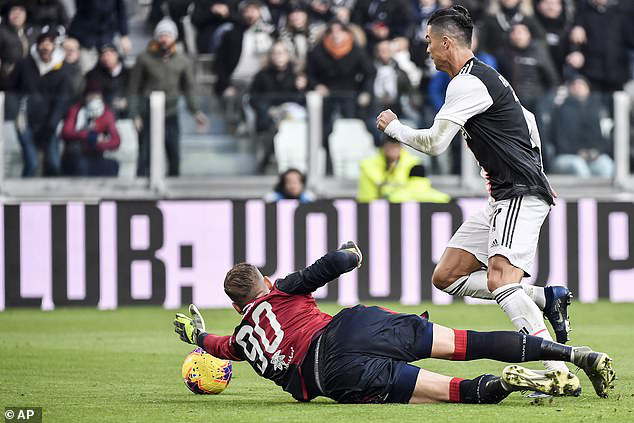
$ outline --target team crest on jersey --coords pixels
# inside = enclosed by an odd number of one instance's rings
[[[271,358],[271,363],[276,371],[288,369],[289,366],[294,356],[294,350],[291,346],[291,353],[288,358],[288,362],[285,362],[286,358],[286,355],[281,354],[280,350],[277,350]]]

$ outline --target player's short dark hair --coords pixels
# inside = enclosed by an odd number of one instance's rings
[[[241,307],[253,299],[252,297],[257,283],[262,276],[256,266],[248,263],[240,263],[233,266],[225,276],[224,285],[224,291],[232,301]]]
[[[458,5],[447,8],[439,9],[432,14],[428,21],[428,25],[447,34],[454,36],[467,46],[471,46],[471,40],[474,26],[470,15],[467,9]]]

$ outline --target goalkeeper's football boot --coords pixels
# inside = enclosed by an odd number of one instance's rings
[[[571,362],[583,370],[589,378],[598,396],[604,398],[608,397],[609,390],[614,388],[614,382],[617,378],[612,364],[612,360],[607,354],[593,351],[588,347],[574,347],[571,356]]]
[[[543,311],[544,315],[550,322],[556,335],[557,342],[565,344],[569,339],[570,325],[567,308],[571,304],[572,294],[566,287],[560,286],[550,286],[544,288],[544,292],[546,300],[546,304]]]
[[[509,386],[512,391],[524,391],[528,390],[554,396],[579,396],[581,393],[581,385],[577,376],[569,372],[563,372],[558,370],[552,371],[538,371],[529,369],[516,365],[509,365],[503,371],[502,376],[502,380]]]

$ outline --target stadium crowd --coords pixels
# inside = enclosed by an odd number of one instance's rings
[[[0,89],[6,92],[5,120],[14,120],[22,152],[23,176],[46,175],[117,176],[118,162],[103,155],[122,143],[115,124],[118,119],[132,119],[139,136],[137,175],[147,176],[149,156],[149,115],[147,97],[154,89],[166,92],[165,139],[169,175],[179,175],[180,147],[179,98],[183,97],[199,129],[207,129],[211,122],[198,103],[194,63],[201,57],[212,58],[213,94],[220,100],[227,131],[235,132],[245,121],[247,107],[254,116],[253,131],[258,153],[258,173],[272,171],[273,140],[282,119],[305,117],[305,93],[315,90],[323,95],[323,146],[328,153],[328,137],[337,118],[361,119],[379,147],[384,143],[373,122],[379,111],[389,108],[417,127],[428,127],[442,104],[449,77],[436,70],[426,52],[426,21],[436,9],[457,3],[467,7],[477,25],[472,46],[478,58],[496,69],[511,83],[523,105],[535,114],[540,127],[545,168],[550,173],[611,177],[614,171],[609,119],[613,112],[612,94],[634,77],[631,64],[634,50],[634,3],[622,0],[241,0],[153,0],[147,19],[152,31],[146,50],[133,58],[128,19],[130,2],[122,0],[76,0],[75,15],[70,17],[61,0],[0,0]],[[460,173],[460,143],[453,142],[446,159],[428,162],[427,173]],[[426,175],[416,158],[401,154],[396,160],[413,161],[406,171],[414,177]],[[380,149],[377,163],[362,164],[361,177],[378,163],[391,163],[385,156],[390,147]],[[195,30],[195,42],[186,42],[186,24]],[[38,170],[38,149],[45,156],[43,169]],[[380,177],[384,186],[393,165]]]

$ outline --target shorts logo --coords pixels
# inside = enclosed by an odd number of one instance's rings
[[[490,248],[496,247],[499,246],[498,240],[496,239],[495,238],[491,244]]]

